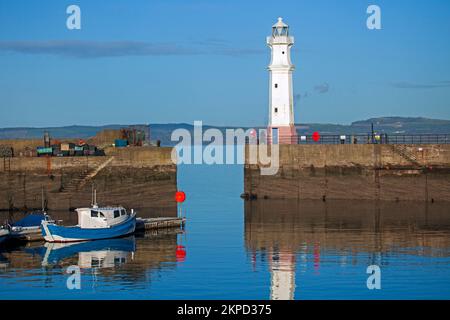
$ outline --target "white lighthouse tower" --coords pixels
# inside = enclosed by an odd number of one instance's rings
[[[289,28],[280,17],[277,22],[272,28],[272,35],[267,38],[267,43],[271,50],[271,61],[268,67],[270,74],[269,107],[269,113],[268,136],[269,143],[278,144],[297,144],[297,135],[294,123],[294,111],[293,88],[292,73],[295,68],[290,59],[290,52],[291,48],[294,43],[294,38],[289,35]]]

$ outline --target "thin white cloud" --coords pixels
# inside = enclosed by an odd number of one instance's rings
[[[134,41],[110,41],[106,42],[92,41],[62,41],[58,40],[52,41],[0,41],[0,52],[4,52],[37,55],[50,55],[84,59],[110,57],[137,56],[185,55],[197,55],[202,54],[206,55],[210,54],[215,55],[238,56],[243,56],[264,53],[263,50],[239,48],[235,48],[224,45],[218,45],[218,40],[204,41],[201,45],[192,47],[188,46],[183,46],[173,43],[154,43]]]

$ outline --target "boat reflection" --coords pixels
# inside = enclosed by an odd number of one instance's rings
[[[151,285],[152,278],[162,271],[173,269],[184,260],[186,253],[184,246],[182,256],[180,252],[181,229],[169,229],[165,230],[155,230],[123,238],[63,244],[59,243],[30,242],[24,245],[2,248],[0,265],[5,267],[0,268],[0,273],[6,277],[22,277],[26,279],[32,274],[40,274],[50,283],[54,274],[64,274],[67,267],[75,265],[91,273],[104,276],[103,281],[112,282],[120,279],[121,283],[134,287],[146,287]]]
[[[42,262],[42,266],[56,265],[61,263],[66,259],[72,259],[76,256],[78,261],[77,265],[82,269],[99,268],[112,268],[117,267],[133,259],[134,253],[136,250],[136,240],[134,236],[131,237],[93,241],[69,243],[45,243],[44,245],[46,249]]]
[[[324,263],[333,264],[343,267],[349,264],[355,265],[359,262],[368,266],[372,264],[387,265],[389,256],[396,254],[407,254],[437,257],[450,256],[450,217],[447,204],[443,203],[426,204],[422,202],[388,202],[382,203],[372,202],[332,201],[322,202],[314,201],[259,200],[245,202],[245,240],[246,248],[256,269],[258,261],[267,262],[271,276],[270,298],[284,300],[295,299],[296,279],[301,273],[310,272],[314,275],[319,275]]]

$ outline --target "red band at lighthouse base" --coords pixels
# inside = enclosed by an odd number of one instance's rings
[[[274,126],[268,127],[267,137],[268,139],[268,144],[298,144],[298,136],[295,125],[291,125],[289,126]],[[273,129],[278,129],[278,141],[276,141],[277,137],[272,135],[274,131]]]

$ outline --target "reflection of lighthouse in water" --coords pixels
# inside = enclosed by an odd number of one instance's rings
[[[271,281],[270,300],[293,300],[295,291],[295,266],[296,268],[295,254],[288,252],[280,252],[277,248],[273,248],[275,249],[269,254],[269,264],[271,276]]]

